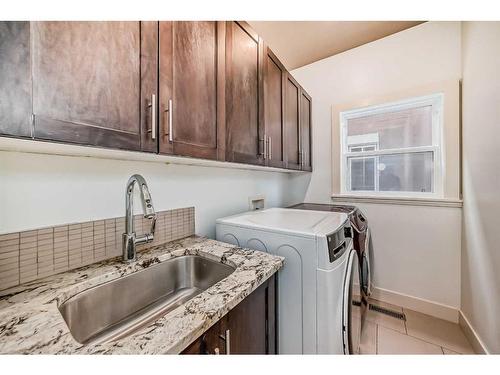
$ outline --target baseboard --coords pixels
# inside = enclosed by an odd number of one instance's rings
[[[474,329],[467,318],[464,313],[460,309],[459,314],[459,324],[467,338],[472,345],[474,350],[477,354],[490,354],[486,347],[475,330]]]
[[[459,324],[459,309],[431,301],[407,295],[384,289],[376,287],[372,288],[372,293],[371,297],[377,300],[396,305],[429,315]]]

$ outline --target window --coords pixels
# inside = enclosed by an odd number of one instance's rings
[[[374,195],[380,196],[441,197],[443,188],[442,169],[442,147],[441,143],[443,94],[436,94],[428,96],[410,99],[404,101],[345,111],[340,113],[341,134],[341,172],[342,193],[347,194]]]

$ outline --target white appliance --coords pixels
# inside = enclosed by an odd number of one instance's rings
[[[278,272],[278,353],[283,354],[351,354],[358,352],[361,325],[359,277],[359,266],[356,252],[352,247],[352,241],[346,234],[351,230],[347,214],[341,213],[274,208],[263,210],[253,211],[216,220],[216,240],[285,257],[284,267]]]

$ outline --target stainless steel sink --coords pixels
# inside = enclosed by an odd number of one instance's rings
[[[70,298],[59,306],[59,310],[75,340],[82,344],[110,342],[127,336],[176,308],[216,283],[230,275],[234,271],[233,267],[199,256],[184,256],[174,258],[129,275],[86,290]]]

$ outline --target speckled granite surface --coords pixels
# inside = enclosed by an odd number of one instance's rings
[[[125,264],[118,260],[106,261],[25,284],[0,292],[0,353],[35,354],[175,354],[180,352],[273,274],[282,267],[284,259],[261,252],[239,248],[232,245],[204,238],[193,236],[185,239],[164,244],[139,253],[137,262]],[[237,267],[231,275],[159,319],[141,329],[132,335],[114,342],[98,345],[83,345],[74,340],[58,310],[58,305],[81,291],[108,281],[125,276],[171,258],[183,255],[199,255]]]

